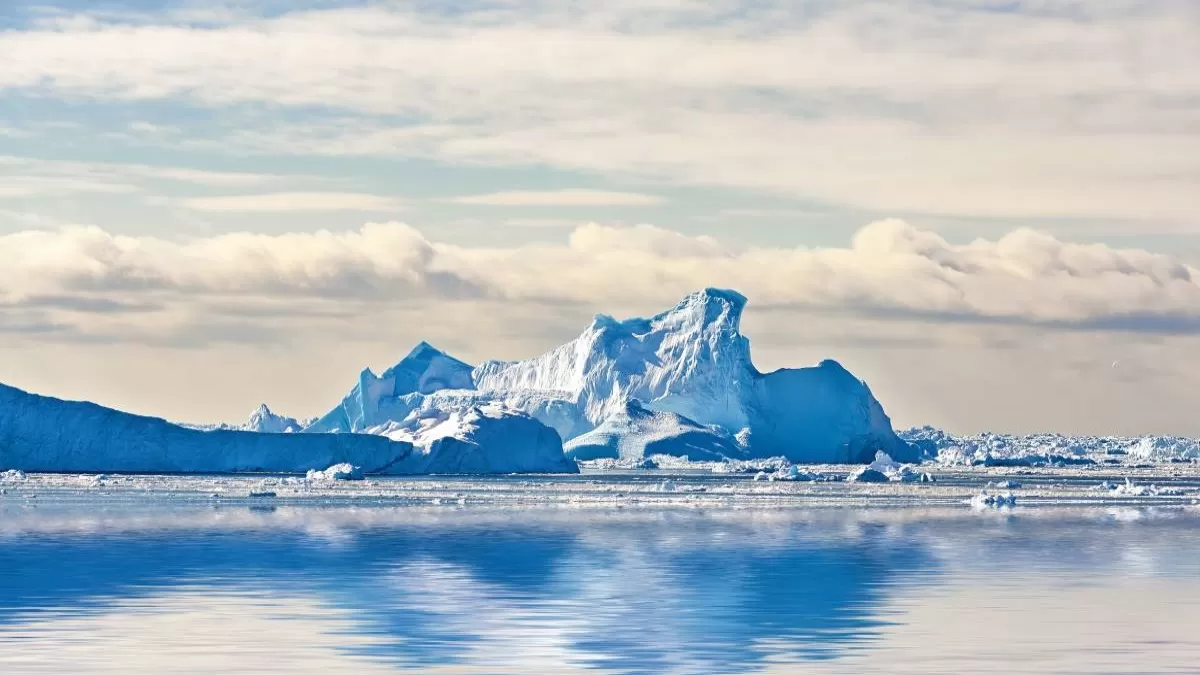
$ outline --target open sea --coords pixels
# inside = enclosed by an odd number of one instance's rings
[[[0,673],[785,673],[1195,673],[1200,671],[1200,512],[1194,508],[1042,508],[978,511],[965,508],[700,509],[652,507],[613,509],[442,507],[209,506],[200,504],[55,503],[0,501]]]

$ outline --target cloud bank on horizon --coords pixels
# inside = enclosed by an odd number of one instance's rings
[[[675,2],[396,2],[120,0],[15,1],[0,13],[0,273],[0,381],[176,417],[236,417],[264,397],[297,415],[321,410],[357,368],[396,360],[415,340],[430,339],[469,359],[528,356],[571,336],[594,310],[620,315],[655,311],[702,285],[736,287],[752,300],[747,328],[765,365],[791,365],[830,356],[856,363],[898,421],[951,427],[1200,433],[1189,397],[1200,385],[1193,363],[1200,337],[1200,8],[1188,0],[1090,3],[1077,0],[844,2],[840,0]],[[190,381],[188,397],[164,396],[179,377]]]

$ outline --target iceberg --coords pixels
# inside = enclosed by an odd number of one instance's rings
[[[492,404],[528,416],[557,432],[571,457],[581,460],[634,458],[660,454],[703,460],[781,457],[799,463],[867,463],[880,451],[904,461],[917,461],[917,450],[895,435],[889,419],[866,385],[835,361],[827,360],[813,367],[759,372],[751,362],[748,339],[739,332],[746,298],[734,291],[710,288],[686,296],[675,307],[651,317],[622,320],[599,314],[579,337],[543,355],[520,361],[488,361],[474,368],[424,343],[379,377],[366,369],[345,399],[305,431],[373,432],[401,424],[418,409],[438,409],[445,413]]]
[[[455,439],[426,448],[381,435],[347,434],[266,433],[221,429],[205,431],[180,426],[161,419],[130,414],[86,402],[62,401],[0,384],[0,467],[13,470],[50,472],[211,473],[270,472],[303,474],[342,464],[359,467],[364,474],[505,473],[577,471],[577,466],[563,458],[558,438],[533,448],[502,443],[489,437],[477,439],[475,446]]]
[[[514,362],[486,361],[473,371],[475,390],[504,398],[518,392],[528,398],[558,399],[572,403],[588,426],[606,435],[626,424],[629,402],[637,400],[649,411],[679,415],[681,435],[695,425],[715,427],[740,440],[734,457],[783,457],[801,463],[866,463],[880,450],[902,461],[917,461],[917,451],[894,434],[888,417],[865,383],[831,359],[814,366],[760,373],[751,362],[748,339],[740,333],[740,322],[747,299],[735,291],[709,288],[689,295],[672,308],[653,317],[619,320],[599,314],[578,338],[541,356]],[[588,432],[566,435],[568,449],[573,447],[574,437]],[[526,410],[540,419],[540,410]]]
[[[293,433],[302,430],[303,426],[297,419],[274,414],[264,402],[251,414],[247,422],[242,428],[243,430],[264,433]]]

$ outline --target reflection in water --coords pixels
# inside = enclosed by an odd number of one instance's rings
[[[1112,591],[1147,580],[1192,591],[1200,587],[1200,517],[1183,511],[1164,514],[1047,511],[1011,516],[953,511],[587,511],[301,508],[265,512],[196,508],[95,511],[76,506],[32,509],[0,506],[0,670],[7,672],[104,671],[103,663],[122,666],[112,672],[206,672],[215,664],[172,654],[213,654],[201,644],[207,629],[227,628],[226,647],[257,640],[239,659],[262,658],[246,668],[262,672],[345,668],[359,672],[415,668],[425,672],[753,672],[865,672],[880,654],[899,664],[898,646],[933,652],[939,633],[968,643],[951,614],[983,622],[996,615],[942,602],[949,591],[999,605],[1036,586],[1036,599],[1073,591],[1081,605],[1092,590]],[[1200,620],[1190,602],[1174,608]],[[1007,617],[1019,624],[1033,619],[1017,612]],[[110,661],[92,662],[93,647]],[[961,653],[945,672],[961,666]],[[290,628],[272,628],[277,618]]]

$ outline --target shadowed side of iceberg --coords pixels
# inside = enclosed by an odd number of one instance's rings
[[[556,461],[538,462],[539,456],[523,457],[502,452],[486,452],[486,462],[468,461],[454,455],[456,451],[480,453],[480,446],[438,448],[431,451],[415,448],[412,443],[366,434],[284,434],[226,430],[204,431],[190,429],[156,418],[133,415],[86,402],[63,401],[0,385],[0,467],[47,472],[213,473],[262,472],[303,473],[346,462],[369,474],[416,474],[438,472],[504,473],[521,472],[555,472],[574,469],[574,463],[565,466],[560,451]]]

